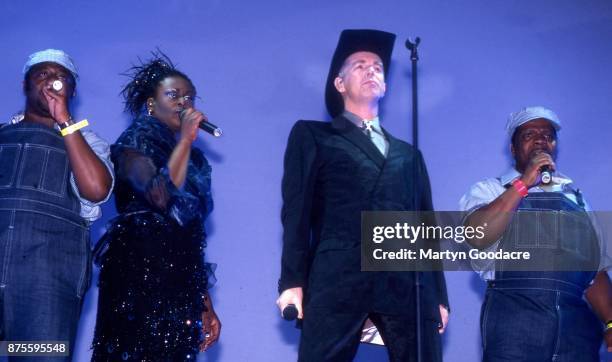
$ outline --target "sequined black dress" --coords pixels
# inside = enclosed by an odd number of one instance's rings
[[[111,221],[108,230],[97,247],[97,261],[101,267],[99,286],[99,299],[92,360],[97,361],[135,360],[140,361],[175,361],[194,360],[203,337],[201,331],[201,314],[204,309],[203,299],[212,274],[211,264],[204,264],[205,231],[203,226],[204,220],[213,208],[210,191],[211,169],[200,149],[192,148],[185,184],[181,190],[173,186],[168,174],[167,163],[176,142],[173,132],[165,125],[153,117],[144,116],[135,120],[112,147],[112,158],[116,171],[115,200],[119,216]]]

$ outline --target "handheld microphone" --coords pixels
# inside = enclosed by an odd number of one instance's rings
[[[199,124],[199,128],[204,131],[214,136],[215,137],[220,137],[223,133],[223,132],[220,128],[213,124],[209,122],[202,122]],[[185,110],[181,110],[179,116],[182,120]]]
[[[552,180],[552,172],[549,165],[545,165],[540,168],[541,176],[541,182],[544,184],[549,184]]]
[[[295,305],[296,304],[289,304],[283,309],[282,314],[283,319],[287,320],[288,321],[292,321],[296,319],[298,315],[298,311]]]
[[[202,122],[199,124],[199,128],[212,135],[215,137],[220,137],[223,133],[223,132],[220,128],[213,124],[209,122]]]
[[[53,80],[52,87],[53,89],[58,92],[62,90],[63,88],[63,83],[59,80],[55,80],[54,82]]]

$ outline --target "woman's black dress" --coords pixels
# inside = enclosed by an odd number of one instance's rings
[[[144,116],[135,120],[112,147],[112,157],[116,172],[115,200],[119,216],[112,220],[106,233],[96,247],[97,261],[101,267],[99,285],[99,298],[92,361],[136,360],[141,361],[172,361],[195,360],[199,344],[203,341],[201,314],[205,309],[203,301],[210,279],[214,278],[211,265],[204,263],[205,234],[204,221],[212,209],[210,166],[200,150],[192,147],[186,180],[181,190],[177,189],[170,181],[167,164],[176,142],[173,131],[154,117]]]

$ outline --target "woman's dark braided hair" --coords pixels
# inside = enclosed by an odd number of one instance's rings
[[[191,80],[183,73],[176,69],[172,61],[160,50],[152,51],[152,58],[145,62],[138,58],[140,65],[134,65],[123,74],[131,79],[124,87],[121,92],[125,102],[124,110],[135,117],[139,116],[144,110],[148,98],[155,97],[157,87],[161,81],[169,77],[174,76],[181,77],[190,83],[193,89],[196,90]]]

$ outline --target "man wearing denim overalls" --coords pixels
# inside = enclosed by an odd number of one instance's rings
[[[31,55],[25,65],[23,88],[26,99],[25,111],[0,129],[0,340],[6,341],[59,342],[68,343],[69,355],[62,358],[46,357],[55,360],[69,360],[72,353],[83,297],[88,287],[91,273],[90,259],[89,224],[100,216],[100,204],[108,199],[112,190],[112,165],[109,160],[108,144],[87,130],[81,130],[87,122],[73,122],[68,106],[74,95],[78,77],[77,70],[71,58],[61,50],[48,49]],[[44,353],[31,358],[36,361],[46,360]],[[64,348],[55,348],[54,352],[61,352]]]
[[[606,272],[610,265],[604,242],[579,190],[573,188],[569,178],[556,171],[555,157],[557,134],[561,127],[557,114],[543,107],[529,107],[511,115],[506,128],[511,139],[511,152],[515,162],[514,168],[500,177],[477,182],[460,201],[461,209],[469,213],[465,223],[474,226],[486,225],[485,237],[481,240],[473,239],[470,243],[472,247],[487,251],[530,252],[530,259],[519,262],[503,260],[472,261],[473,266],[487,282],[488,286],[481,313],[481,329],[484,361],[532,361],[597,362],[603,327],[593,312],[607,325],[604,333],[608,349],[612,348],[612,333],[608,323],[612,318],[612,298],[610,280]],[[549,182],[541,175],[548,171],[552,176]],[[583,300],[584,295],[592,308]]]

